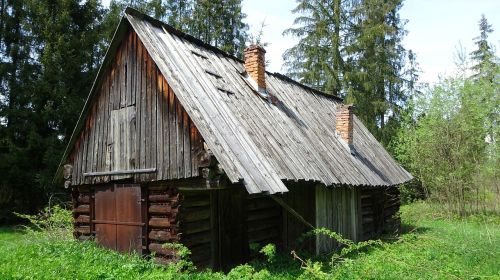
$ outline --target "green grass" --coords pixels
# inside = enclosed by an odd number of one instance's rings
[[[297,278],[312,279],[316,277],[328,279],[500,279],[500,218],[496,216],[477,216],[462,218],[447,217],[438,207],[423,203],[416,203],[402,208],[402,218],[406,232],[398,240],[386,241],[381,245],[354,254],[332,267],[326,260],[322,264],[322,272],[310,265],[307,271],[301,268],[299,263],[286,254],[280,256],[270,265],[263,260],[254,262],[246,266],[241,266],[226,275],[207,271],[191,273],[178,273],[174,267],[166,268],[157,266],[136,256],[122,255],[96,247],[93,243],[88,242],[84,243],[67,240],[56,240],[33,235],[7,228],[0,228],[0,279],[212,279],[293,279]]]

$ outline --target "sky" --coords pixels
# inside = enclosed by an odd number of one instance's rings
[[[453,74],[455,68],[455,56],[457,47],[461,45],[468,54],[475,49],[473,38],[479,35],[478,22],[483,13],[495,30],[490,36],[490,40],[499,54],[500,44],[500,0],[406,0],[401,11],[401,18],[408,20],[405,27],[408,33],[403,42],[403,46],[415,52],[422,71],[420,81],[431,84],[439,81],[439,75],[446,75]],[[282,63],[282,55],[284,51],[294,45],[297,40],[288,36],[283,36],[282,32],[293,25],[295,15],[290,12],[296,5],[294,0],[243,0],[243,12],[247,14],[247,22],[250,26],[250,32],[257,33],[263,20],[265,24],[263,41],[271,43],[266,49],[266,59],[270,60],[269,70],[273,72],[283,72]]]
[[[499,54],[500,47],[500,0],[405,0],[401,13],[401,18],[408,21],[404,28],[409,32],[403,41],[404,48],[413,50],[416,54],[418,62],[422,70],[420,81],[431,84],[439,81],[439,75],[450,75],[455,71],[456,51],[461,45],[468,54],[475,49],[473,38],[479,35],[478,22],[483,13],[495,30],[488,38]],[[266,48],[266,58],[270,63],[267,70],[273,72],[284,72],[282,54],[296,43],[298,39],[281,35],[285,29],[292,27],[295,16],[291,11],[296,5],[295,0],[243,0],[243,12],[247,15],[246,20],[250,27],[250,33],[257,34],[263,21],[265,24],[262,41],[270,43]],[[110,0],[104,0],[105,4]]]

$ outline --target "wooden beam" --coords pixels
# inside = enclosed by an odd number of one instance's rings
[[[284,200],[274,195],[270,195],[270,197],[280,205],[291,214],[301,222],[308,227],[312,229],[315,229],[315,227],[306,220],[297,212],[291,207],[289,205],[288,206]]]
[[[148,173],[151,173],[156,172],[156,168],[150,168],[146,169],[124,170],[107,171],[99,172],[92,172],[84,173],[85,178],[86,177],[97,176],[118,175],[129,174]]]

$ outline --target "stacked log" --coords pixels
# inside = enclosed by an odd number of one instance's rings
[[[172,186],[158,185],[153,185],[148,187],[148,218],[148,250],[155,255],[155,260],[161,264],[167,264],[178,259],[175,249],[163,247],[165,243],[176,243],[180,241],[179,227],[178,223],[179,201],[179,194],[177,188]]]
[[[385,233],[396,234],[400,232],[401,225],[401,221],[398,212],[400,208],[401,203],[400,190],[396,187],[389,187],[384,190],[384,225],[383,232]]]
[[[91,210],[91,194],[89,188],[79,187],[74,187],[72,191],[73,214],[74,222],[74,229],[73,234],[76,239],[81,240],[87,240],[91,239],[92,235],[91,222],[90,224]]]

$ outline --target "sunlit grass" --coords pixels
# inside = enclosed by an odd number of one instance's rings
[[[397,240],[392,239],[362,252],[357,253],[333,267],[328,263],[328,259],[324,260],[322,270],[325,274],[316,275],[328,279],[500,279],[500,218],[496,216],[476,216],[465,218],[450,217],[440,211],[439,207],[423,203],[416,203],[402,208],[402,217],[405,233]],[[9,228],[0,228],[0,279],[212,279],[294,279],[304,275],[299,263],[292,259],[286,251],[270,264],[263,259],[253,262],[248,266],[240,267],[227,275],[207,271],[188,273],[158,266],[137,256],[129,256],[102,249],[89,242],[78,242],[71,240],[45,238],[41,236],[35,236]],[[309,275],[307,279],[315,279]]]

